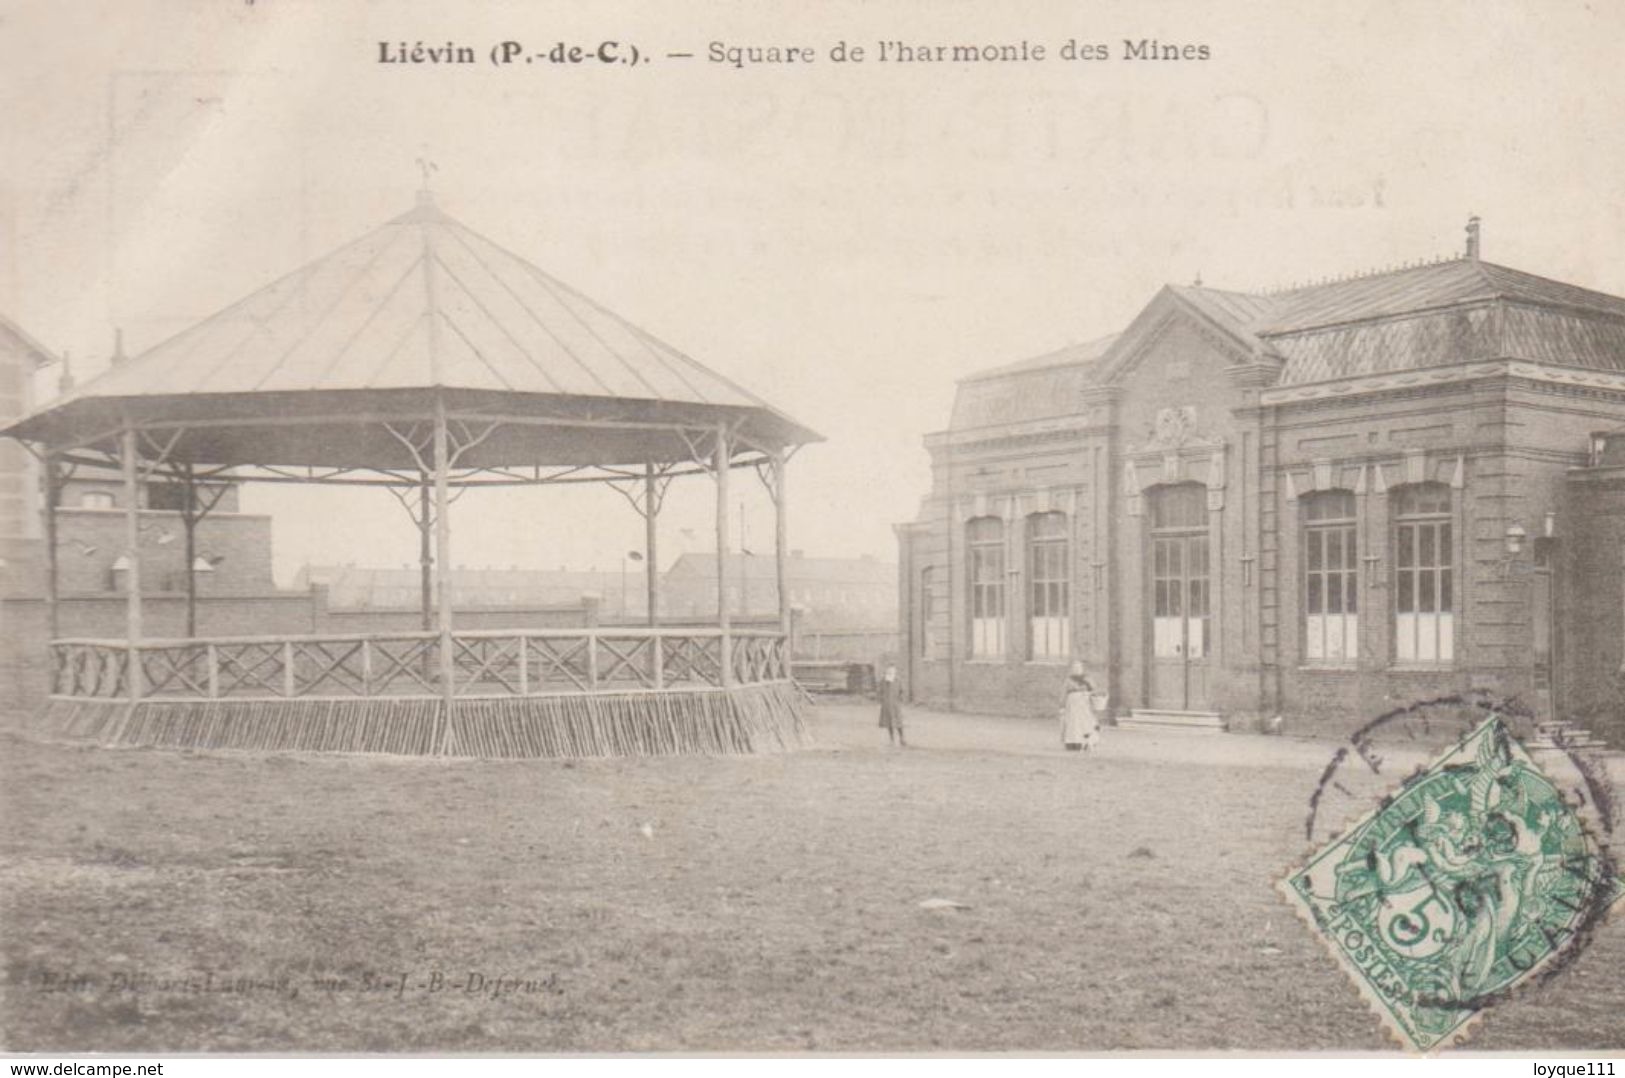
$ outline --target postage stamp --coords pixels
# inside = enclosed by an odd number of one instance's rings
[[[1281,881],[1280,888],[1376,1010],[1384,1025],[1405,1047],[1424,1052],[1459,1043],[1485,1008],[1550,970],[1579,946],[1625,892],[1608,852],[1589,834],[1576,807],[1509,733],[1499,716],[1492,715]]]

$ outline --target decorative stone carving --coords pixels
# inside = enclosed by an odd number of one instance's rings
[[[1199,429],[1197,408],[1193,404],[1167,407],[1158,410],[1144,442],[1123,447],[1125,454],[1132,457],[1162,457],[1170,455],[1186,458],[1194,450],[1223,448],[1223,439],[1209,435]]]
[[[1142,488],[1150,483],[1171,484],[1190,481],[1202,482],[1208,489],[1207,500],[1209,511],[1222,511],[1224,499],[1226,444],[1222,438],[1206,436],[1197,429],[1197,406],[1181,405],[1158,409],[1148,442],[1124,448],[1123,490],[1128,516],[1140,516],[1143,512]]]
[[[1160,408],[1156,415],[1152,434],[1148,446],[1162,448],[1177,448],[1191,440],[1195,431],[1196,407],[1191,405]]]

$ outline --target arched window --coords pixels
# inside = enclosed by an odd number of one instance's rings
[[[970,521],[966,527],[970,562],[970,654],[974,658],[1004,655],[1005,648],[1005,585],[1004,522],[994,517],[980,517]]]
[[[1059,659],[1070,655],[1070,632],[1069,545],[1066,513],[1044,512],[1027,517],[1027,534],[1029,657],[1035,659]]]
[[[1398,488],[1394,495],[1395,537],[1395,658],[1401,662],[1446,663],[1454,660],[1453,573],[1453,537],[1450,488],[1440,483],[1428,483]]]
[[[1309,660],[1351,660],[1357,657],[1358,573],[1355,496],[1350,491],[1317,491],[1303,498],[1304,534],[1304,657]]]
[[[921,569],[919,576],[919,596],[918,603],[919,619],[917,628],[918,650],[921,657],[930,658],[933,654],[933,627],[935,619],[935,580],[936,572],[934,566]]]

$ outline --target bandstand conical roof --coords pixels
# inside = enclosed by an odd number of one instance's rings
[[[12,425],[4,434],[49,445],[86,445],[124,425],[168,430],[170,459],[220,465],[311,465],[409,469],[411,455],[389,430],[431,417],[437,399],[459,417],[515,418],[471,451],[463,466],[627,464],[688,459],[694,446],[676,432],[729,424],[754,446],[778,448],[820,438],[761,399],[443,213],[424,192],[416,208],[96,377]]]

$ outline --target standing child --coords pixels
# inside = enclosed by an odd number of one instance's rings
[[[880,707],[879,725],[887,730],[892,744],[906,748],[903,715],[900,696],[900,686],[895,665],[887,665],[878,688]]]
[[[1094,747],[1099,738],[1099,711],[1104,699],[1097,695],[1097,689],[1087,676],[1082,663],[1074,663],[1069,674],[1060,711],[1062,740],[1067,751],[1085,751]]]

